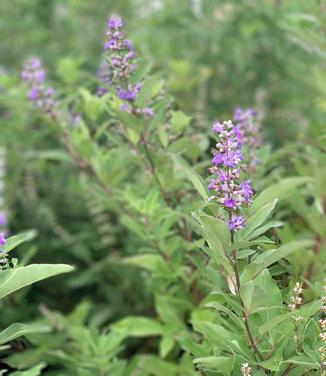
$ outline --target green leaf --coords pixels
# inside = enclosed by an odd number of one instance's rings
[[[213,356],[209,357],[205,357],[197,358],[193,361],[198,367],[210,370],[218,371],[218,373],[221,373],[225,375],[229,375],[233,369],[234,365],[234,358],[229,357],[217,356]]]
[[[158,128],[158,133],[160,141],[164,148],[166,148],[168,146],[169,142],[169,138],[168,134],[166,130],[163,126],[162,126]]]
[[[126,264],[131,264],[153,272],[156,271],[160,270],[164,271],[164,270],[168,272],[168,270],[165,262],[161,256],[157,254],[141,254],[143,255],[138,255],[126,258],[122,262]]]
[[[50,327],[46,325],[32,324],[14,323],[0,333],[0,345],[2,345],[14,339],[24,335],[26,334],[35,333],[41,333],[50,332],[51,328]]]
[[[66,84],[70,84],[76,82],[78,78],[79,73],[78,71],[80,63],[80,62],[74,59],[68,57],[66,58],[60,59],[58,63],[57,64],[57,72],[59,76],[63,81]]]
[[[299,355],[301,356],[296,356],[291,358],[287,360],[282,362],[283,364],[286,363],[294,364],[299,366],[303,366],[305,367],[319,369],[320,367],[319,363],[315,362],[309,357],[305,355]]]
[[[283,179],[279,182],[270,186],[261,193],[259,195],[254,201],[253,205],[251,207],[251,211],[255,212],[262,207],[270,202],[275,199],[281,199],[294,189],[300,185],[312,182],[314,180],[310,177],[289,177]]]
[[[83,88],[79,89],[84,101],[83,106],[84,111],[89,118],[93,121],[97,121],[96,120],[100,114],[104,111],[105,107],[103,101],[97,96],[92,94],[87,90]]]
[[[286,314],[281,314],[283,315],[276,316],[269,320],[259,327],[259,331],[260,335],[264,335],[267,332],[271,330],[276,328],[278,324],[279,324],[290,317],[293,314],[291,313],[284,313]]]
[[[314,242],[311,240],[297,240],[284,245],[278,248],[265,251],[261,254],[249,265],[245,269],[241,279],[243,283],[257,277],[259,273],[269,266],[296,251],[305,249],[312,246]]]
[[[250,309],[252,302],[254,292],[255,288],[255,285],[253,281],[250,281],[240,286],[240,295],[247,311],[248,313],[250,310]]]
[[[238,334],[230,331],[226,329],[220,325],[210,322],[206,321],[196,321],[198,320],[192,322],[195,331],[202,333],[207,341],[211,342],[213,345],[217,346],[221,349],[230,350],[230,348],[235,352],[239,353],[251,358],[251,354],[244,338]]]
[[[136,102],[136,106],[140,107],[144,107],[146,103],[152,99],[159,93],[163,86],[164,82],[156,77],[152,77],[148,79],[147,79],[142,86],[140,91],[137,96]]]
[[[263,234],[270,229],[280,227],[284,225],[284,223],[279,221],[271,221],[259,227],[253,231],[250,235],[248,239],[249,240],[257,238],[261,235]]]
[[[112,325],[113,330],[121,332],[127,337],[138,337],[157,336],[162,334],[163,330],[162,325],[158,322],[152,319],[145,317],[130,316],[122,319]]]
[[[0,273],[0,299],[15,291],[19,290],[21,288],[49,277],[68,272],[72,271],[73,267],[63,264],[32,264],[32,265],[6,270]]]
[[[159,352],[161,357],[164,358],[171,352],[175,344],[173,337],[168,336],[170,337],[163,337],[160,342],[159,348]]]
[[[191,117],[190,117],[186,115],[181,111],[177,111],[172,113],[171,124],[174,131],[176,132],[180,132],[190,123]]]
[[[204,182],[201,178],[195,171],[183,158],[172,153],[168,154],[170,155],[174,163],[175,167],[179,168],[180,169],[185,173],[187,177],[192,183],[194,187],[203,198],[203,199],[207,199],[207,191],[206,186]]]
[[[257,228],[264,224],[264,223],[272,211],[275,207],[277,200],[278,199],[275,199],[272,201],[260,208],[249,217],[246,222],[246,226],[239,233],[242,239],[249,240],[253,238],[255,236],[250,236]]]
[[[227,246],[230,241],[230,233],[225,223],[217,218],[208,215],[202,212],[193,212],[193,215],[197,220],[200,226],[199,229],[202,235],[209,245],[209,249],[211,249],[213,258],[215,258],[216,262],[221,263],[229,273],[233,273],[233,268],[225,254]]]
[[[37,365],[32,368],[28,370],[22,371],[17,371],[11,374],[13,376],[37,376],[41,375],[41,371],[46,367],[46,364],[44,363],[40,363],[42,364]]]
[[[230,319],[234,321],[242,330],[244,327],[243,321],[238,318],[238,316],[225,306],[219,302],[213,301],[206,304],[205,303],[205,307],[210,308],[212,308],[222,312],[226,313]]]
[[[21,244],[27,241],[29,241],[35,238],[37,234],[38,233],[34,230],[31,230],[12,236],[7,239],[6,240],[6,244],[2,247],[3,253],[7,254],[9,252]]]

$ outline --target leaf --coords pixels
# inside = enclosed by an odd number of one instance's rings
[[[211,322],[205,321],[194,320],[192,323],[195,331],[202,333],[206,339],[214,345],[219,347],[219,349],[223,349],[228,350],[232,349],[232,351],[242,354],[251,358],[250,350],[247,345],[245,340],[238,333],[232,332],[217,324]]]
[[[294,241],[284,245],[278,248],[265,251],[261,254],[250,264],[246,267],[243,274],[241,278],[242,282],[243,283],[252,279],[256,278],[259,273],[269,266],[292,253],[298,250],[310,247],[315,243],[311,240],[297,240],[299,241]]]
[[[283,226],[284,223],[279,221],[270,221],[264,225],[260,227],[259,227],[252,232],[249,237],[248,240],[254,239],[258,237],[263,234],[271,228],[275,228]]]
[[[261,208],[270,202],[275,199],[282,199],[286,194],[290,192],[298,186],[314,181],[311,177],[289,177],[283,179],[279,182],[270,186],[260,193],[258,197],[254,201],[253,205],[251,206],[251,210],[254,212]]]
[[[206,186],[204,182],[201,178],[195,171],[183,158],[172,153],[169,153],[172,159],[175,166],[180,169],[185,173],[187,177],[192,183],[194,187],[197,191],[203,198],[203,199],[207,199],[207,191]]]
[[[141,337],[154,336],[161,335],[163,331],[162,325],[158,322],[152,319],[145,317],[130,316],[122,319],[112,325],[113,330],[121,332],[127,337]]]
[[[201,368],[218,371],[219,373],[223,373],[225,375],[229,375],[233,369],[234,365],[234,358],[229,357],[217,356],[213,356],[209,357],[203,357],[194,359],[194,364],[195,364]]]
[[[205,307],[210,308],[216,309],[217,310],[223,312],[228,315],[231,320],[232,320],[242,329],[244,328],[243,321],[240,320],[236,314],[232,312],[232,311],[222,304],[218,302],[214,301],[205,304]]]
[[[162,358],[164,358],[170,353],[173,348],[175,343],[173,337],[169,337],[171,336],[167,337],[163,337],[161,341],[160,342],[159,349],[159,353]]]
[[[97,121],[96,120],[102,111],[103,112],[105,108],[104,104],[101,99],[97,96],[92,94],[87,90],[83,88],[80,88],[79,91],[84,100],[83,107],[84,111],[89,118],[93,121]]]
[[[230,275],[233,271],[233,268],[226,256],[225,251],[227,246],[230,241],[230,233],[225,223],[218,219],[208,215],[202,212],[193,212],[193,215],[197,220],[200,225],[199,229],[202,235],[207,242],[209,246],[212,251],[212,255],[218,263],[221,263]]]
[[[190,117],[186,115],[181,111],[176,111],[172,113],[171,123],[172,127],[175,132],[180,132],[190,123],[191,117]]]
[[[45,150],[43,151],[38,151],[37,154],[37,158],[40,159],[55,161],[66,162],[70,163],[72,162],[71,158],[68,153],[67,153],[62,150]]]
[[[3,253],[7,254],[9,252],[20,245],[21,244],[27,241],[29,241],[35,238],[37,234],[38,233],[34,230],[31,230],[12,236],[7,239],[6,240],[6,244],[2,247]]]
[[[143,255],[138,255],[126,258],[122,262],[126,264],[131,264],[153,272],[159,270],[164,271],[164,270],[168,272],[169,271],[167,267],[165,262],[161,256],[157,254],[141,254]]]
[[[37,333],[41,333],[50,332],[51,328],[50,327],[46,325],[32,324],[14,323],[0,333],[0,345],[2,345],[14,339],[24,335],[26,334]]]
[[[22,371],[17,371],[13,373],[11,373],[11,376],[37,376],[41,375],[41,371],[46,367],[46,364],[44,363],[40,363],[42,364],[37,365],[34,367],[28,370]]]
[[[287,313],[280,315],[276,316],[269,320],[259,327],[259,331],[260,335],[264,335],[267,332],[271,330],[276,328],[278,324],[279,324],[290,317],[293,314],[291,313]]]
[[[274,209],[277,202],[277,199],[275,199],[272,201],[260,208],[249,217],[246,222],[246,225],[243,230],[240,231],[240,235],[242,239],[250,240],[254,236],[250,236],[259,226],[263,225],[266,220],[272,211]]]
[[[255,288],[253,281],[250,281],[240,286],[240,295],[248,313],[250,311],[253,295]]]
[[[52,276],[72,271],[73,267],[63,264],[32,264],[32,265],[6,270],[0,273],[0,300],[6,296],[11,293],[31,284]]]
[[[147,79],[143,85],[142,86],[140,91],[137,96],[136,102],[136,106],[139,107],[143,107],[146,103],[152,99],[159,93],[162,88],[164,83],[163,80],[160,80],[156,77],[152,77],[148,79]]]
[[[306,367],[318,369],[320,368],[319,363],[312,361],[313,360],[309,357],[305,355],[299,355],[301,356],[296,356],[291,358],[287,360],[282,362],[284,365],[284,363],[288,363]]]

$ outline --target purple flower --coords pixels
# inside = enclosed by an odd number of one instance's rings
[[[212,130],[213,133],[221,133],[223,131],[222,124],[221,126],[220,122],[216,121],[213,125]]]
[[[5,245],[6,241],[5,236],[3,233],[0,233],[0,244],[1,246]]]
[[[121,110],[125,112],[131,112],[130,107],[125,103],[123,103],[120,107]]]
[[[131,90],[127,90],[120,88],[118,92],[118,97],[123,100],[132,101],[134,101],[136,97],[136,93],[135,92]]]
[[[144,108],[137,108],[136,105],[137,96],[140,91],[142,86],[141,83],[131,84],[131,77],[137,66],[135,63],[136,55],[130,40],[126,38],[123,21],[119,18],[111,18],[108,23],[107,39],[104,44],[105,54],[105,63],[101,64],[101,71],[99,75],[100,81],[109,85],[114,89],[119,99],[124,102],[120,107],[123,111],[130,112],[136,116],[145,116],[152,117],[154,113],[151,107],[148,106]],[[102,86],[98,90],[98,95],[103,95],[107,89]]]
[[[144,114],[149,117],[153,117],[154,116],[154,112],[153,109],[148,107],[149,108],[145,108],[143,111]]]
[[[245,217],[240,215],[232,215],[231,219],[226,223],[231,231],[235,231],[240,229],[244,227],[245,221]]]
[[[42,67],[41,60],[34,58],[26,62],[21,73],[21,79],[27,83],[29,87],[28,96],[29,101],[33,103],[36,106],[40,108],[45,112],[52,113],[55,106],[55,102],[52,98],[54,94],[54,89],[45,85],[45,80],[46,74]]]
[[[242,188],[243,196],[246,198],[251,198],[251,197],[253,193],[252,189],[249,183],[249,181],[244,181],[240,184],[241,190]]]
[[[29,90],[28,94],[28,98],[31,102],[35,101],[38,97],[38,88],[34,86]]]
[[[236,214],[241,206],[249,204],[253,192],[248,181],[240,181],[240,172],[239,166],[243,159],[241,147],[241,134],[238,128],[234,126],[231,121],[226,121],[222,123],[215,122],[212,129],[213,133],[218,135],[218,140],[216,147],[213,151],[213,156],[212,163],[215,165],[210,170],[214,175],[214,179],[212,177],[208,186],[208,190],[215,191],[215,197],[224,207],[229,213],[231,219],[225,220],[232,231],[236,231],[244,226],[245,218]]]
[[[108,27],[111,29],[119,29],[119,28],[123,27],[123,22],[121,18],[119,17],[117,18],[111,18],[108,22]]]
[[[234,200],[231,198],[225,198],[224,200],[223,198],[223,203],[226,208],[229,208],[234,209],[236,206],[235,200]]]
[[[6,225],[7,223],[7,216],[5,212],[3,211],[1,211],[0,214],[0,226],[2,227]]]
[[[258,117],[257,112],[250,108],[246,110],[240,109],[242,108],[237,108],[234,113],[233,119],[237,122],[237,127],[239,131],[243,144],[246,148],[248,156],[248,164],[246,167],[248,173],[253,173],[260,161],[257,158],[257,151],[261,145],[261,138],[260,123]]]

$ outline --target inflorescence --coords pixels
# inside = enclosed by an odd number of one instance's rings
[[[235,231],[243,228],[245,221],[245,217],[238,214],[240,207],[249,205],[253,192],[248,180],[240,182],[240,165],[243,160],[241,148],[242,144],[241,138],[241,134],[238,128],[230,120],[222,122],[215,122],[212,129],[213,133],[218,135],[218,140],[216,147],[213,151],[213,157],[212,162],[215,166],[209,169],[214,175],[209,184],[208,189],[215,192],[215,195],[210,197],[210,199],[216,198],[224,207],[229,213],[229,217],[226,221],[228,226],[231,231]]]
[[[320,359],[321,357],[322,376],[326,375],[326,277],[324,280],[323,292],[324,290],[324,296],[322,297],[323,303],[321,310],[322,317],[319,321],[321,332],[319,336],[319,337],[323,344],[319,349]]]
[[[38,107],[43,111],[47,113],[53,113],[55,102],[53,98],[54,94],[54,89],[45,83],[46,74],[42,66],[41,61],[37,58],[32,58],[25,63],[21,72],[21,79],[27,83],[29,88],[28,97],[29,101]]]
[[[259,163],[259,160],[257,156],[257,151],[260,147],[262,143],[261,130],[259,118],[257,112],[251,108],[244,110],[240,108],[236,108],[233,118],[241,134],[241,138],[248,155],[248,159],[247,163],[245,167],[248,173],[253,173]]]
[[[104,48],[107,52],[105,56],[108,63],[108,73],[105,75],[103,63],[99,76],[100,80],[107,85],[113,86],[119,99],[124,102],[121,106],[121,110],[138,115],[143,114],[150,117],[153,116],[153,109],[148,107],[142,109],[136,107],[135,103],[137,96],[141,89],[142,86],[141,82],[131,83],[131,77],[137,66],[135,63],[136,55],[131,42],[126,38],[123,29],[123,22],[121,18],[111,18],[108,23],[108,30],[106,34],[108,38],[105,43]],[[105,88],[100,89],[100,94],[105,93]]]
[[[252,375],[251,370],[251,368],[248,363],[242,363],[241,370],[242,376],[250,376]]]
[[[0,232],[6,234],[8,230],[7,228],[8,222],[8,218],[7,213],[5,209],[5,199],[4,195],[6,186],[5,182],[6,170],[6,149],[3,145],[0,148]]]

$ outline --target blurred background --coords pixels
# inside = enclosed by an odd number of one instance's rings
[[[45,151],[58,148],[55,129],[31,120],[25,91],[21,90],[19,74],[23,63],[28,57],[37,56],[41,58],[47,71],[49,80],[55,88],[59,97],[69,102],[82,86],[95,93],[97,84],[96,74],[101,61],[108,17],[119,14],[124,19],[129,38],[133,41],[137,54],[153,73],[164,79],[166,92],[174,98],[174,109],[180,110],[191,117],[201,144],[198,154],[205,149],[209,158],[209,133],[213,119],[230,119],[236,106],[259,108],[264,117],[263,136],[272,149],[298,142],[311,142],[325,131],[326,111],[326,5],[324,1],[311,0],[105,0],[12,0],[0,2],[1,68],[0,82],[1,144],[6,146],[6,168],[9,173],[6,180],[5,201],[8,213],[9,233],[15,233],[28,228],[37,228],[38,234],[31,247],[20,247],[18,258],[24,262],[63,262],[77,265],[80,272],[33,287],[33,294],[28,289],[11,299],[9,305],[2,303],[0,321],[1,325],[39,316],[38,302],[65,313],[71,310],[83,300],[92,301],[92,320],[98,324],[107,323],[130,312],[136,313],[151,312],[153,308],[136,270],[109,263],[106,258],[109,248],[111,257],[120,252],[128,254],[134,246],[130,233],[121,227],[110,225],[116,220],[107,214],[99,197],[92,195],[75,170],[69,164],[61,163],[65,158],[60,153],[47,155]],[[101,213],[100,225],[93,218]],[[135,282],[139,287],[135,292]]]

